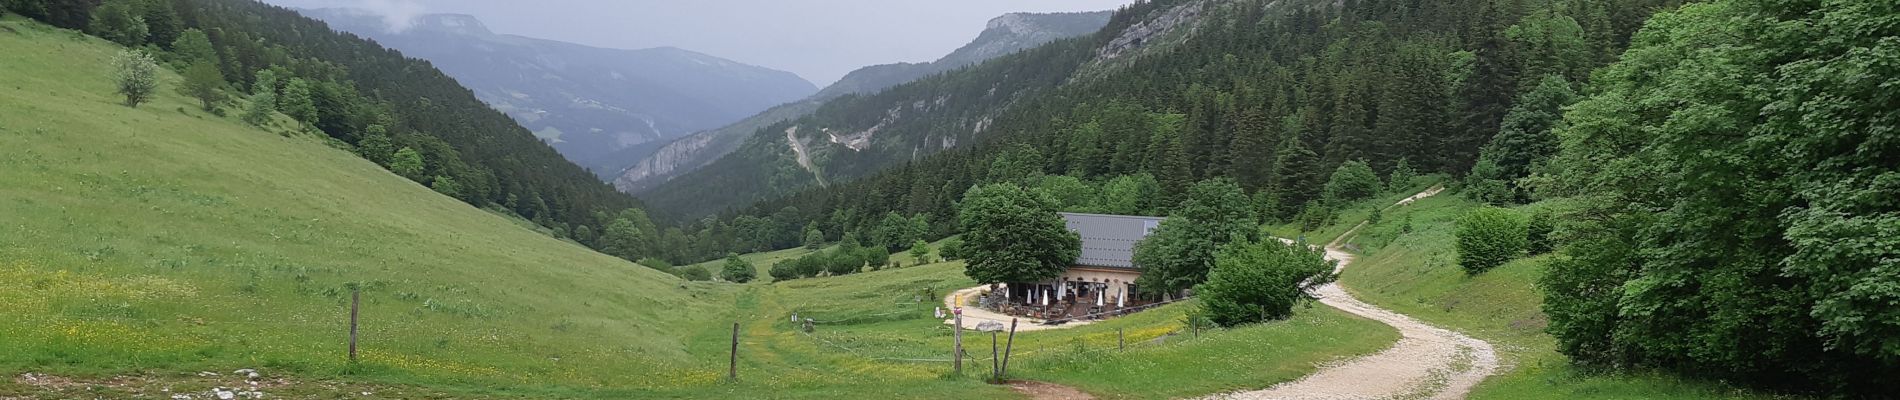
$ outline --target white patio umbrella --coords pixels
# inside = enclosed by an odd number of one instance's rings
[[[1096,301],[1095,306],[1100,307],[1105,305],[1105,290],[1097,290],[1098,297]]]
[[[1125,301],[1127,296],[1126,289],[1125,285],[1118,289],[1118,293],[1117,308],[1125,307]]]
[[[1045,294],[1045,295],[1041,296],[1041,305],[1044,306],[1048,306],[1049,304],[1049,296]]]
[[[1063,300],[1066,289],[1066,282],[1060,282],[1054,286],[1055,294],[1056,292],[1055,300],[1059,301]]]

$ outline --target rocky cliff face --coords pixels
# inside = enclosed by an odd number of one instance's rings
[[[614,179],[615,186],[623,191],[638,194],[664,183],[673,178],[702,167],[731,152],[746,138],[767,126],[810,114],[826,101],[850,94],[870,94],[936,74],[971,65],[1059,40],[1096,33],[1106,24],[1112,11],[1074,13],[1012,13],[992,19],[977,39],[934,62],[886,64],[861,68],[807,99],[777,107],[728,126],[698,133],[676,140],[633,164]]]

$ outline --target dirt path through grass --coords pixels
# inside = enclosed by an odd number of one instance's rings
[[[1399,398],[1462,399],[1481,381],[1495,372],[1498,365],[1497,356],[1489,343],[1455,332],[1429,325],[1410,317],[1374,306],[1356,299],[1334,282],[1319,289],[1320,302],[1347,312],[1384,323],[1400,331],[1403,338],[1385,351],[1324,368],[1304,378],[1262,390],[1226,394],[1210,397],[1220,399],[1394,399]],[[1327,258],[1338,262],[1335,272],[1344,271],[1355,257],[1341,248],[1341,243],[1360,228],[1356,227],[1325,247]],[[1393,208],[1439,193],[1441,189],[1435,188],[1400,201]]]

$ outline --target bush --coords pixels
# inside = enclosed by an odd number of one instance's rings
[[[1554,230],[1551,213],[1547,212],[1537,212],[1530,217],[1527,227],[1527,250],[1529,255],[1536,255],[1548,253],[1554,250],[1554,243],[1551,235]]]
[[[1456,233],[1459,264],[1470,274],[1474,275],[1482,273],[1523,255],[1528,245],[1528,220],[1517,212],[1503,208],[1487,207],[1469,212],[1456,221]]]
[[[1302,301],[1313,299],[1311,290],[1333,280],[1332,266],[1319,252],[1281,242],[1275,239],[1253,242],[1239,242],[1225,247],[1216,258],[1215,265],[1206,282],[1197,289],[1208,318],[1217,325],[1228,326],[1284,319],[1290,316],[1295,305]]]
[[[734,254],[727,257],[723,264],[720,277],[728,282],[739,283],[748,283],[756,277],[756,270],[754,266]]]
[[[1369,198],[1383,191],[1385,185],[1371,168],[1364,161],[1348,161],[1339,166],[1325,185],[1325,197],[1333,201],[1340,202],[1349,202]]]
[[[711,273],[703,267],[697,266],[680,267],[677,271],[677,275],[689,281],[707,281],[712,279]]]
[[[945,240],[939,251],[939,255],[945,260],[963,260],[964,244],[962,238],[953,238]]]
[[[774,281],[787,281],[802,278],[802,272],[799,267],[800,259],[794,259],[780,262],[774,265],[769,269],[768,274],[772,277]]]
[[[848,252],[841,249],[834,253],[823,257],[825,266],[824,270],[828,272],[833,276],[839,276],[860,273],[864,265],[861,250]]]

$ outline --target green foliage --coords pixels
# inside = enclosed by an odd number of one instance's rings
[[[1114,215],[1152,215],[1152,211],[1156,208],[1154,203],[1159,193],[1160,185],[1153,175],[1145,173],[1118,176],[1105,183],[1091,212]]]
[[[613,217],[606,227],[601,232],[597,245],[602,252],[628,260],[639,260],[653,254],[653,246],[658,234],[654,225],[643,211],[636,209],[628,209]]]
[[[214,110],[226,99],[222,89],[225,84],[223,77],[215,65],[208,63],[194,63],[184,73],[184,81],[181,89],[190,96],[199,100],[202,108],[208,111]]]
[[[1388,191],[1396,193],[1412,189],[1414,180],[1417,176],[1417,171],[1410,163],[1408,159],[1400,158],[1394,166],[1387,179]]]
[[[389,163],[389,169],[396,174],[419,182],[424,177],[425,165],[422,156],[414,148],[404,147],[393,154],[390,159]]]
[[[748,283],[756,277],[756,267],[742,259],[736,254],[732,254],[726,258],[721,268],[720,278],[726,281],[736,283]]]
[[[389,166],[395,152],[394,144],[382,125],[371,125],[366,130],[356,147],[359,155],[380,165]]]
[[[1458,219],[1456,235],[1459,265],[1472,275],[1480,274],[1524,255],[1528,245],[1528,221],[1522,214],[1508,209],[1488,207],[1471,211]]]
[[[803,237],[803,247],[809,250],[817,250],[822,248],[825,242],[824,232],[820,231],[816,222],[812,222],[807,224],[804,230]]]
[[[1189,190],[1188,199],[1146,239],[1135,245],[1133,260],[1144,271],[1137,282],[1142,291],[1155,295],[1172,295],[1206,281],[1210,269],[1214,266],[1216,254],[1222,246],[1238,241],[1249,241],[1259,237],[1259,222],[1254,216],[1251,199],[1246,196],[1235,181],[1224,179],[1199,182]]]
[[[939,250],[940,256],[946,260],[961,260],[965,258],[965,245],[961,237],[952,237],[944,241]]]
[[[1303,207],[1295,220],[1298,222],[1301,232],[1314,232],[1330,224],[1336,219],[1337,215],[1336,211],[1328,204],[1317,201],[1310,201]]]
[[[968,260],[966,275],[980,283],[1036,282],[1051,279],[1062,273],[1080,255],[1080,236],[1066,228],[1066,224],[1058,214],[1056,201],[1044,192],[1025,189],[1019,185],[1003,183],[971,188],[963,197],[959,214],[965,245],[961,255]]]
[[[172,59],[184,65],[208,64],[215,67],[221,60],[208,36],[202,31],[195,29],[188,29],[178,36],[176,40],[170,43]]]
[[[874,231],[872,235],[874,244],[889,251],[895,249],[904,249],[912,243],[923,239],[929,232],[929,226],[926,216],[922,215],[908,217],[892,212],[887,214]]]
[[[261,126],[268,122],[276,112],[276,81],[275,74],[268,70],[257,71],[253,90],[254,94],[250,99],[250,103],[242,117],[245,122],[254,125]],[[389,161],[386,156],[383,160],[372,159],[380,164],[388,165]]]
[[[435,176],[431,181],[430,186],[435,192],[451,197],[458,198],[462,196],[461,190],[461,185],[455,181],[452,177],[446,176]]]
[[[1569,82],[1561,76],[1551,75],[1543,78],[1529,91],[1523,94],[1505,116],[1498,134],[1483,150],[1467,181],[1465,192],[1472,199],[1495,204],[1523,203],[1530,200],[1532,194],[1518,182],[1544,166],[1557,151],[1560,142],[1552,130],[1561,118],[1562,108],[1575,101],[1576,95]]]
[[[145,44],[150,32],[145,19],[136,9],[138,1],[130,0],[112,0],[101,5],[91,12],[91,21],[87,28],[88,33],[114,42],[127,47],[138,47]]]
[[[1618,63],[1595,73],[1589,96],[1572,107],[1557,133],[1564,144],[1555,162],[1561,191],[1587,196],[1576,227],[1565,232],[1578,239],[1564,246],[1568,261],[1553,264],[1545,282],[1552,331],[1565,353],[1580,362],[1611,367],[1652,368],[1773,387],[1814,390],[1841,397],[1882,396],[1900,391],[1900,336],[1900,267],[1900,168],[1895,126],[1900,126],[1899,103],[1888,88],[1899,64],[1900,9],[1890,2],[1802,2],[1727,0],[1692,4],[1651,19]]]
[[[930,254],[931,250],[928,242],[921,240],[917,240],[912,245],[908,251],[908,255],[912,258],[917,265],[928,264],[928,259],[927,258]]]
[[[1552,213],[1547,211],[1539,211],[1532,214],[1529,218],[1527,226],[1527,253],[1531,255],[1539,255],[1551,252],[1556,247],[1552,235],[1555,230]]]
[[[686,280],[696,282],[709,281],[713,279],[712,273],[706,267],[695,265],[683,266],[677,268],[677,275]]]
[[[799,267],[800,262],[796,259],[781,261],[773,265],[768,271],[768,275],[772,278],[774,282],[780,282],[793,280],[801,278],[803,275]]]
[[[278,102],[277,109],[283,113],[306,125],[313,125],[318,122],[319,112],[311,91],[311,82],[302,78],[292,78],[285,84]]]
[[[114,68],[113,77],[118,93],[124,97],[124,104],[129,107],[135,107],[148,100],[155,94],[158,84],[158,67],[156,62],[149,54],[139,50],[122,50],[112,61]]]
[[[1270,238],[1263,241],[1236,242],[1228,245],[1216,256],[1214,269],[1208,275],[1207,282],[1199,286],[1196,291],[1211,321],[1223,326],[1229,326],[1286,319],[1296,304],[1314,299],[1313,290],[1334,280],[1332,263],[1325,260],[1322,253]]]
[[[1349,202],[1369,198],[1382,192],[1385,185],[1365,161],[1347,161],[1339,166],[1325,185],[1325,197],[1334,202]]]
[[[637,264],[660,271],[668,272],[672,272],[676,271],[676,266],[665,260],[652,257],[645,257],[647,258],[642,258],[636,262]]]

